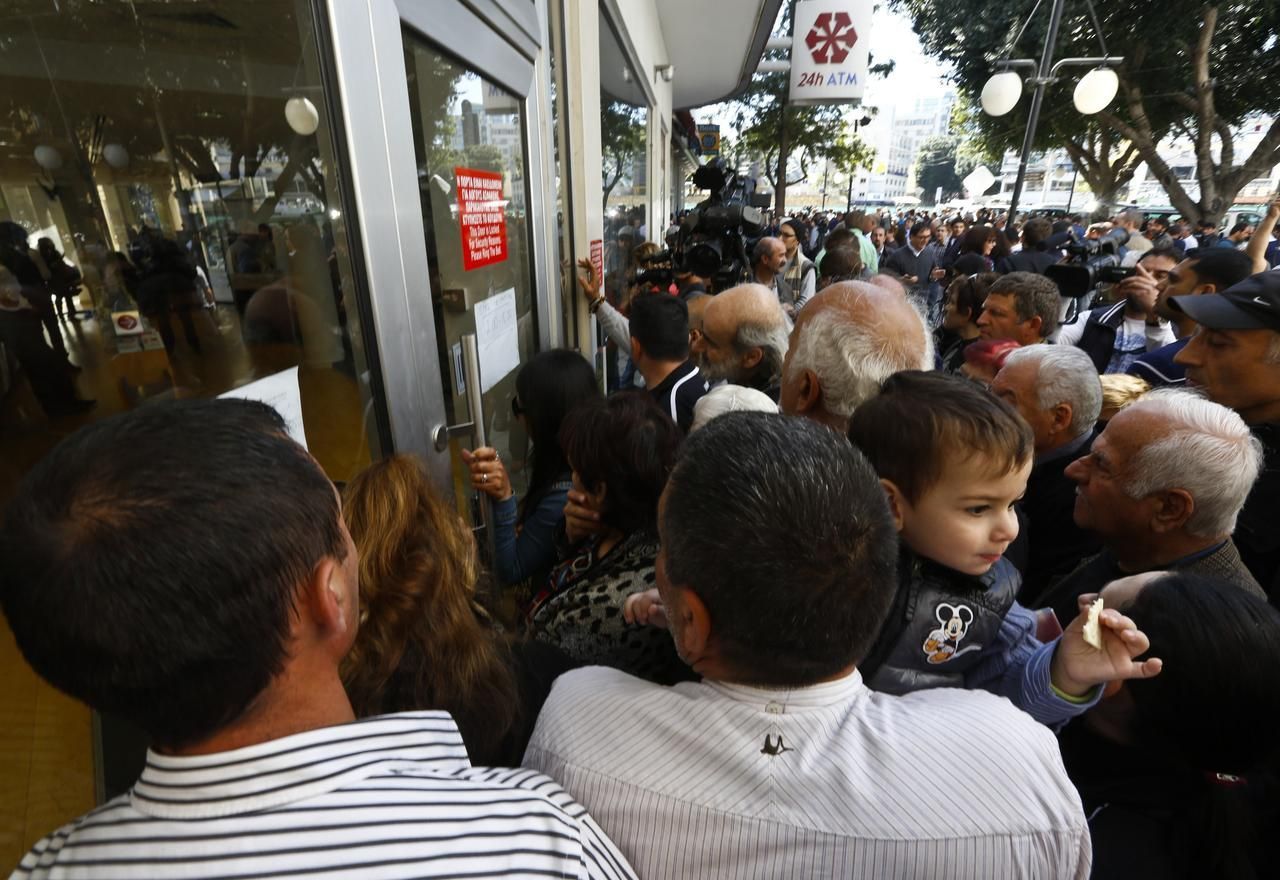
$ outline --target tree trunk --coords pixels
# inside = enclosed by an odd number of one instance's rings
[[[1161,154],[1147,114],[1141,89],[1120,70],[1121,86],[1133,125],[1105,111],[1098,117],[1132,143],[1167,193],[1174,208],[1189,219],[1220,223],[1239,191],[1250,181],[1280,161],[1280,118],[1273,120],[1271,128],[1244,163],[1235,166],[1234,146],[1229,125],[1217,115],[1214,100],[1214,82],[1210,68],[1211,49],[1218,16],[1218,6],[1205,7],[1199,38],[1192,50],[1192,61],[1195,74],[1195,94],[1173,96],[1186,110],[1195,123],[1191,133],[1196,151],[1196,177],[1200,188],[1199,197],[1194,200],[1178,180]],[[1146,47],[1138,47],[1133,54],[1134,67],[1141,67]],[[1217,134],[1221,153],[1216,163],[1213,156],[1213,137]]]
[[[1130,182],[1142,158],[1133,144],[1126,144],[1118,155],[1114,152],[1118,146],[1110,129],[1103,127],[1090,133],[1080,140],[1065,139],[1065,147],[1079,173],[1084,179],[1100,204],[1115,204],[1121,189]]]

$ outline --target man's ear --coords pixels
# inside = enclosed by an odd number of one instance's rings
[[[807,413],[818,409],[822,396],[822,392],[818,378],[812,369],[804,369],[798,380],[799,385],[797,393],[796,409],[798,413]]]
[[[322,635],[344,632],[354,625],[358,611],[353,605],[352,597],[357,595],[352,585],[346,583],[346,577],[342,564],[335,558],[326,556],[317,563],[299,594],[298,615],[303,618],[302,623]]]
[[[1070,403],[1060,403],[1051,410],[1051,421],[1052,427],[1055,432],[1061,432],[1067,430],[1071,423],[1073,416],[1073,411]]]
[[[758,347],[752,347],[741,357],[741,366],[746,369],[752,369],[762,361],[764,353],[762,348]]]
[[[1182,529],[1195,512],[1195,502],[1193,496],[1184,489],[1174,488],[1158,494],[1158,504],[1152,514],[1152,530],[1157,533],[1167,533]]]
[[[642,349],[640,344],[636,338],[633,335],[630,339],[630,356],[633,362],[638,362],[639,361]]]
[[[1044,335],[1042,331],[1043,323],[1043,317],[1036,315],[1026,321],[1028,325],[1038,337],[1043,338]]]
[[[904,511],[907,505],[904,495],[893,481],[881,478],[880,482],[886,494],[891,515],[896,531],[901,532],[904,527]]]
[[[707,657],[708,646],[711,639],[711,619],[707,608],[696,592],[685,587],[676,587],[679,595],[677,612],[680,616],[680,625],[669,627],[677,642],[677,652],[687,665],[696,670],[700,662]]]

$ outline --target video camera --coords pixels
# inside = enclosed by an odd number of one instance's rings
[[[710,279],[716,291],[736,285],[746,277],[751,266],[746,247],[746,236],[757,237],[764,228],[763,215],[760,209],[749,204],[755,189],[755,180],[730,169],[722,158],[718,157],[694,171],[692,181],[697,188],[710,190],[709,196],[686,215],[680,224],[674,245],[668,250],[656,252],[647,259],[635,278],[635,282],[667,286],[677,273],[688,272]]]
[[[1077,298],[1084,296],[1101,284],[1117,283],[1134,274],[1134,269],[1120,267],[1119,249],[1129,241],[1129,232],[1120,228],[1114,228],[1097,239],[1086,239],[1073,232],[1071,240],[1065,248],[1071,258],[1067,261],[1050,266],[1043,273],[1058,285],[1061,295],[1066,297]]]

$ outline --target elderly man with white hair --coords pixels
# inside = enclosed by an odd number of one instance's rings
[[[797,318],[782,371],[781,411],[790,415],[802,415],[845,433],[849,418],[858,405],[875,395],[886,378],[902,370],[928,370],[934,367],[933,344],[922,317],[900,289],[855,280],[829,286],[815,296]]]
[[[1106,583],[1119,577],[1155,570],[1183,570],[1224,579],[1260,597],[1266,595],[1244,565],[1231,538],[1238,515],[1262,467],[1262,448],[1238,413],[1184,390],[1158,389],[1118,413],[1095,440],[1090,453],[1071,463],[1065,474],[1078,484],[1074,515],[1077,525],[1097,532],[1105,548],[1049,590],[1045,598],[1062,620],[1072,620],[1078,612],[1078,596],[1099,592]]]
[[[1037,600],[1051,582],[1074,569],[1081,559],[1100,551],[1101,543],[1096,534],[1077,526],[1073,518],[1077,486],[1064,472],[1069,463],[1090,451],[1102,403],[1102,386],[1092,360],[1085,352],[1073,346],[1027,346],[1011,353],[991,384],[992,391],[1012,405],[1033,430],[1034,462],[1021,507],[1029,523],[1025,531],[1028,553],[1018,600],[1028,607],[1037,607]]]
[[[760,390],[776,400],[778,396],[778,383],[788,345],[789,323],[775,295],[762,284],[747,283],[726,290],[711,299],[703,311],[701,332],[690,347],[704,375],[713,381],[724,381]]]

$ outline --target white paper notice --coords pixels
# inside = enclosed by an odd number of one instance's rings
[[[510,288],[475,304],[474,311],[482,393],[486,393],[519,365],[518,325],[515,302],[515,288]]]
[[[219,397],[254,400],[271,405],[281,416],[285,422],[288,435],[306,449],[307,443],[304,427],[297,366],[253,382],[224,393]]]

